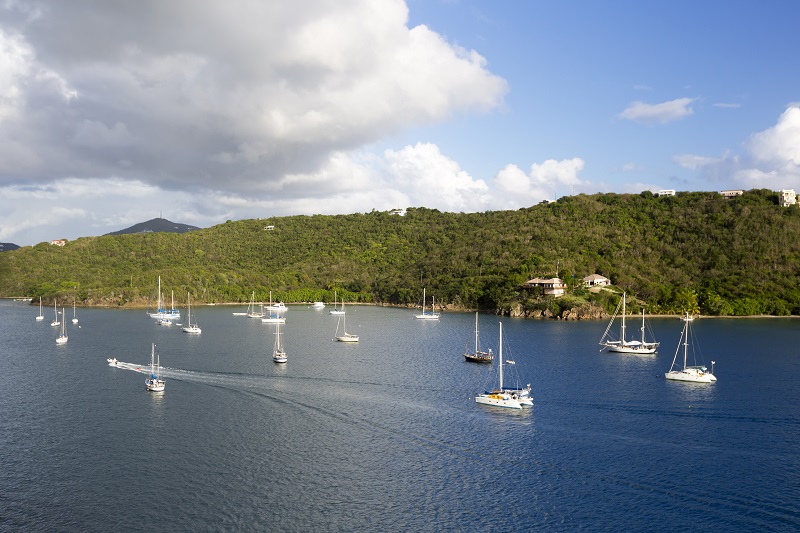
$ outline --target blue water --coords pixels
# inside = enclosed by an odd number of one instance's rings
[[[357,346],[333,342],[337,317],[303,306],[291,306],[283,334],[290,362],[278,366],[271,361],[272,326],[232,314],[230,307],[197,307],[195,315],[204,332],[198,337],[157,325],[141,311],[78,309],[79,329],[68,323],[69,344],[57,347],[50,314],[41,324],[33,321],[39,307],[0,300],[0,531],[569,531],[722,531],[797,530],[800,526],[800,378],[799,321],[790,319],[698,320],[694,327],[707,363],[715,359],[716,385],[664,381],[683,325],[678,319],[653,320],[652,327],[663,348],[655,357],[601,353],[597,344],[606,323],[504,320],[504,355],[513,357],[524,380],[533,384],[535,407],[519,411],[476,405],[473,396],[493,384],[489,366],[465,362],[462,354],[474,328],[474,314],[444,313],[440,321],[415,321],[411,310],[361,306],[347,307],[348,330],[362,336]],[[155,341],[167,383],[164,394],[146,393],[143,373],[107,366],[107,356],[146,367]],[[481,315],[481,345],[497,349],[498,317]]]

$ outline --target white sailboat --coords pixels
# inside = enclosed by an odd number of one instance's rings
[[[151,352],[150,375],[145,381],[146,387],[147,390],[153,392],[163,392],[165,389],[165,380],[161,379],[160,374],[160,358],[156,360],[155,345],[153,342]]]
[[[192,323],[191,307],[190,298],[190,294],[191,293],[187,292],[187,326],[182,327],[182,331],[193,334],[200,334],[202,331],[196,322]]]
[[[39,314],[36,318],[36,321],[43,321],[45,317],[44,316],[43,314],[42,301],[41,297],[39,297],[40,302],[39,309]]]
[[[261,310],[256,310],[254,299],[254,290],[251,297],[250,307],[249,305],[248,309],[247,316],[251,318],[263,318],[265,315],[263,309],[263,303],[259,302],[259,309]]]
[[[438,320],[441,315],[435,312],[435,296],[433,299],[432,309],[430,313],[425,313],[425,300],[426,302],[425,288],[423,288],[422,313],[415,315],[415,319]]]
[[[73,302],[73,314],[72,323],[77,325],[78,321],[76,314],[76,308],[75,299]]]
[[[499,384],[498,388],[491,391],[487,391],[481,394],[476,396],[475,401],[481,404],[499,407],[520,409],[524,406],[532,406],[532,399],[530,395],[531,388],[529,383],[525,388],[509,389],[504,388],[503,338],[502,331],[502,322],[500,322],[500,338],[498,355],[499,359],[498,373],[499,377]]]
[[[157,310],[153,313],[148,312],[148,314],[151,318],[172,320],[180,318],[180,312],[174,306],[174,291],[173,294],[172,308],[169,310],[165,309],[161,289],[161,280],[159,275],[158,279],[157,296]]]
[[[59,335],[56,340],[56,344],[63,344],[67,343],[68,339],[66,332],[66,321],[64,318],[61,322],[61,331]],[[62,307],[62,314],[64,317],[64,310]]]
[[[669,380],[690,382],[709,383],[718,381],[713,372],[715,362],[711,361],[712,367],[710,373],[704,365],[687,366],[687,362],[690,337],[692,337],[691,329],[692,319],[687,313],[682,319],[684,322],[684,327],[681,336],[670,370],[665,373],[665,378]],[[681,345],[683,345],[683,362],[682,367],[676,365],[680,351]],[[692,348],[694,352],[695,343],[692,341]]]
[[[287,363],[287,355],[283,346],[281,330],[281,326],[280,323],[276,323],[274,337],[273,360],[276,363]]]
[[[495,357],[490,348],[488,351],[481,351],[479,348],[478,325],[478,313],[476,311],[475,316],[474,351],[470,352],[468,348],[465,351],[464,356],[467,361],[482,363],[491,363]]]
[[[55,327],[60,325],[62,323],[59,319],[59,314],[57,310],[57,301],[58,300],[54,301],[54,319],[51,323],[51,326]]]
[[[645,328],[646,330],[644,310],[642,310],[641,340],[626,340],[626,295],[624,292],[622,298],[611,320],[599,342],[600,345],[612,352],[632,354],[652,354],[656,353],[659,343],[654,341],[647,341],[645,337]],[[616,318],[621,308],[621,319],[620,336],[618,340],[614,338],[612,327]]]
[[[344,309],[344,302],[342,302],[341,313],[337,322],[336,339],[338,341],[351,343],[359,341],[359,336],[354,334],[348,333],[346,330],[346,315]],[[340,325],[342,326],[340,334]]]
[[[285,323],[285,318],[280,315],[280,311],[281,306],[285,307],[281,301],[280,305],[273,306],[272,301],[272,293],[270,290],[270,300],[269,304],[266,309],[268,310],[268,314],[261,319],[262,323],[267,323],[280,324]]]
[[[330,312],[329,310],[329,314],[334,315],[342,315],[345,313],[344,309],[344,305],[342,305],[341,309],[337,309],[337,294],[335,290],[334,297],[334,307]]]
[[[273,305],[272,300],[272,291],[270,291],[270,302],[268,307],[266,308],[268,312],[284,313],[289,309],[282,301],[277,303]]]

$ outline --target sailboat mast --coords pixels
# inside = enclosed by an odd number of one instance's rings
[[[477,355],[478,351],[478,312],[476,312],[475,319],[475,352]]]
[[[623,347],[625,344],[625,331],[626,327],[625,323],[626,307],[626,293],[623,293],[623,307],[622,311],[621,330],[621,340]]]
[[[645,343],[645,312],[643,308],[642,311],[642,317],[641,336],[641,340],[643,346]]]
[[[503,388],[503,364],[502,345],[503,347],[502,338],[502,322],[499,323],[500,327],[499,354],[499,388],[502,392]]]
[[[686,369],[687,358],[688,346],[688,332],[689,326],[688,315],[687,311],[685,322],[684,335],[684,361],[683,368]]]

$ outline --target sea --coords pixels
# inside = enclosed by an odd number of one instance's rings
[[[282,331],[289,362],[278,365],[271,360],[275,326],[232,314],[247,306],[201,306],[191,309],[203,334],[190,336],[176,326],[159,326],[141,310],[77,308],[78,325],[71,324],[72,309],[66,308],[68,344],[57,345],[52,309],[44,309],[45,321],[35,322],[38,306],[6,299],[0,302],[0,521],[1,531],[107,532],[112,531],[370,531],[459,532],[578,531],[800,531],[800,320],[788,318],[754,319],[697,319],[693,327],[705,365],[714,360],[714,385],[666,381],[684,323],[673,317],[649,321],[661,348],[652,356],[600,352],[599,340],[608,325],[603,321],[543,321],[479,315],[480,346],[498,351],[500,322],[503,328],[506,383],[518,377],[533,388],[534,406],[520,411],[476,404],[474,396],[497,384],[497,366],[466,362],[462,353],[474,346],[475,314],[444,312],[439,321],[415,320],[412,309],[352,305],[346,308],[347,331],[361,336],[357,344],[335,342],[338,317],[305,305],[290,305]],[[153,343],[167,384],[164,393],[149,393],[144,387]],[[108,366],[107,358],[119,359],[121,367]]]

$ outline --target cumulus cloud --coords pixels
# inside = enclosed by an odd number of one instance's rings
[[[176,187],[199,183],[243,191],[258,182],[280,180],[286,174],[313,171],[337,151],[353,149],[402,129],[444,119],[463,111],[486,111],[499,105],[508,87],[505,81],[489,72],[485,61],[478,53],[452,44],[425,26],[407,27],[407,6],[401,0],[349,0],[333,4],[320,0],[303,0],[290,4],[237,0],[223,4],[178,0],[169,2],[147,1],[129,3],[43,2],[35,17],[12,3],[0,10],[4,33],[0,38],[0,79],[3,83],[0,146],[14,135],[51,153],[32,168],[0,162],[0,180],[13,176],[46,181],[57,175],[113,175]]]
[[[494,202],[496,208],[511,209],[534,204],[547,199],[553,199],[560,187],[572,189],[585,184],[578,176],[579,172],[583,170],[585,163],[580,157],[566,160],[547,160],[541,164],[537,163],[532,164],[527,174],[516,165],[509,164],[496,175],[492,185],[496,188]]]
[[[767,188],[775,190],[790,188],[800,189],[800,106],[795,104],[789,106],[778,118],[775,125],[760,132],[753,133],[743,144],[742,154],[727,152],[720,157],[712,157],[690,154],[681,154],[673,157],[673,161],[684,168],[698,171],[713,181],[728,181],[732,179],[738,186],[745,189],[756,188]]]
[[[365,161],[362,149],[401,131],[442,121],[463,113],[488,112],[501,106],[508,87],[505,80],[491,72],[481,54],[454,44],[424,25],[408,27],[408,8],[403,0],[299,0],[293,3],[234,0],[222,3],[189,0],[120,2],[60,2],[31,0],[0,5],[0,187],[12,187],[22,182],[47,185],[63,179],[104,180],[146,184],[164,191],[214,191],[218,198],[241,199],[258,206],[286,205],[308,212],[322,196],[340,202],[340,212],[375,199],[376,183],[385,186],[387,174],[402,183],[414,181],[397,166],[397,158],[426,158],[443,173],[432,186],[445,187],[440,179],[452,180],[457,190],[443,205],[467,209],[473,202],[466,192],[476,185],[445,163],[425,144],[386,154],[379,163]],[[398,201],[417,195],[394,186],[388,196]]]
[[[650,104],[639,101],[634,102],[627,107],[623,112],[619,114],[620,118],[637,122],[650,124],[655,123],[666,123],[678,120],[695,113],[690,106],[695,100],[694,98],[680,98],[673,100],[656,104]]]

